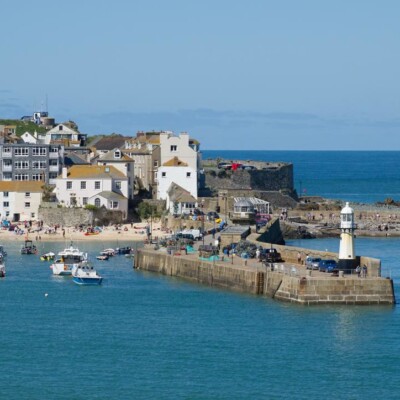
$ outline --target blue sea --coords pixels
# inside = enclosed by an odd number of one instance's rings
[[[5,243],[9,254],[7,258],[7,277],[0,280],[1,372],[0,399],[305,399],[398,399],[400,395],[400,315],[398,306],[329,306],[307,307],[277,302],[271,299],[216,289],[187,282],[179,279],[133,270],[132,261],[122,256],[117,256],[108,261],[96,261],[97,269],[105,279],[101,287],[78,287],[70,278],[52,277],[48,262],[40,262],[38,256],[23,256],[19,254],[19,243]],[[368,203],[400,193],[396,153],[256,152],[221,152],[204,152],[204,157],[216,155],[231,158],[259,159],[263,153],[266,160],[293,161],[295,170],[295,180],[301,180],[308,193],[327,196],[331,193],[348,200],[355,199]],[[356,253],[382,258],[383,275],[394,278],[397,295],[400,288],[400,240],[392,238],[356,238]],[[293,245],[338,252],[339,239],[291,241]],[[121,243],[75,242],[92,257],[104,248],[125,245]],[[44,241],[39,244],[40,252],[61,250],[66,244]],[[351,176],[352,185],[346,181]]]

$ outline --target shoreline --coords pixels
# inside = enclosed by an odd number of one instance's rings
[[[15,241],[23,243],[26,240],[31,240],[36,243],[45,242],[70,242],[93,241],[91,242],[114,241],[123,241],[142,242],[147,239],[146,232],[146,223],[136,224],[136,228],[131,226],[131,224],[123,224],[121,229],[116,230],[114,227],[106,227],[98,234],[85,236],[84,231],[78,231],[72,227],[68,228],[65,228],[65,237],[60,227],[56,233],[44,233],[45,229],[39,232],[33,231],[27,234],[25,228],[23,234],[17,234],[12,231],[4,230],[0,230],[0,243],[12,242]],[[152,235],[153,239],[157,237],[162,237],[170,234],[161,230],[161,224],[159,223],[153,223],[153,230]]]

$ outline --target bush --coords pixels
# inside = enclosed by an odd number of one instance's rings
[[[94,211],[99,210],[97,209],[99,208],[94,205],[90,204],[86,204],[84,208],[91,211]]]

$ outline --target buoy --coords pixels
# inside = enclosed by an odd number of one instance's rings
[[[45,297],[48,297],[48,293],[45,293]]]

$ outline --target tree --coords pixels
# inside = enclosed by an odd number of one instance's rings
[[[42,199],[44,202],[48,202],[51,201],[53,191],[53,187],[50,185],[45,184],[40,188],[43,190],[42,195],[43,193]]]
[[[141,219],[142,220],[146,220],[150,218],[151,217],[158,217],[160,216],[156,206],[151,204],[147,202],[141,202],[138,207],[138,213]]]

